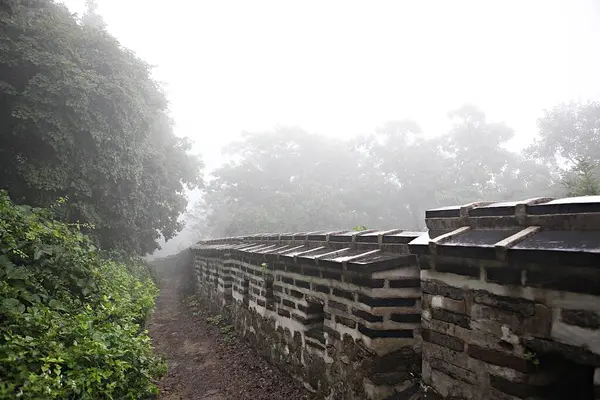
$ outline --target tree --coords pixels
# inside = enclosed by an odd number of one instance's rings
[[[559,105],[545,112],[544,116],[538,121],[540,136],[528,150],[529,154],[542,160],[562,176],[562,181],[568,195],[596,195],[600,193],[599,163],[600,159],[600,102],[589,102],[581,104],[573,103]]]
[[[199,175],[201,164],[197,157],[188,154],[190,144],[174,135],[166,98],[159,85],[150,76],[150,67],[108,34],[94,9],[94,1],[89,2],[90,8],[80,23],[65,7],[50,0],[29,1],[10,0],[0,13],[0,118],[3,122],[0,128],[0,188],[6,189],[15,201],[38,206],[50,205],[57,197],[68,197],[69,202],[63,216],[65,220],[86,222],[95,225],[95,234],[104,248],[119,248],[138,253],[149,253],[158,246],[156,240],[162,235],[168,239],[182,228],[177,219],[186,207],[185,188],[202,184]]]
[[[214,171],[212,181],[207,185],[201,206],[194,213],[204,226],[210,236],[228,236],[262,232],[293,232],[348,228],[359,225],[373,226],[362,202],[374,202],[373,193],[363,186],[368,180],[361,175],[359,154],[350,143],[342,142],[307,133],[297,128],[281,127],[273,131],[245,135],[243,139],[230,145],[225,152],[233,160]]]

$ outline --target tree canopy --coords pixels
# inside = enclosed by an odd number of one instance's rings
[[[151,76],[150,66],[123,47],[105,29],[101,20],[91,8],[80,21],[64,6],[49,0],[8,0],[0,9],[0,128],[0,188],[7,190],[15,201],[36,206],[47,206],[60,197],[68,197],[68,203],[63,216],[69,222],[80,221],[95,225],[94,233],[104,248],[119,248],[138,253],[148,253],[157,248],[157,239],[162,235],[167,239],[174,236],[181,228],[178,218],[187,205],[184,190],[201,184],[199,159],[189,154],[190,145],[187,141],[175,136],[166,98],[160,86]]]
[[[215,170],[202,199],[188,217],[196,223],[196,230],[207,236],[227,236],[262,232],[305,231],[354,227],[424,229],[424,212],[430,208],[483,200],[516,200],[532,197],[589,194],[600,194],[600,184],[595,174],[598,160],[597,129],[600,119],[595,105],[579,106],[559,106],[540,119],[541,136],[526,152],[508,151],[508,142],[514,137],[513,129],[503,123],[490,122],[481,110],[471,105],[466,105],[450,113],[452,125],[448,132],[437,136],[427,136],[414,120],[389,121],[371,135],[345,141],[307,133],[298,128],[280,127],[272,131],[249,134],[226,148],[226,154],[232,161]],[[581,161],[571,165],[559,163],[561,157]],[[569,132],[577,132],[573,138],[566,138]]]

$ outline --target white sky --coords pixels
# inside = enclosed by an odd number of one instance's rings
[[[536,132],[536,121],[544,109],[564,101],[600,98],[600,0],[440,1],[258,0],[173,0],[169,1],[137,0],[99,0],[99,10],[113,35],[156,67],[154,76],[165,83],[178,135],[191,137],[210,169],[219,165],[219,149],[244,131],[267,130],[279,124],[300,126],[309,131],[340,137],[372,132],[378,126],[391,119],[413,118],[430,134],[442,133],[447,127],[447,112],[466,102],[477,104],[494,121],[505,121],[517,131],[516,148],[526,145]],[[83,11],[83,0],[64,0],[76,12]]]

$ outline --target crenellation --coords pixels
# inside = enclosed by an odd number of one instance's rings
[[[215,313],[226,314],[240,333],[266,358],[283,368],[323,398],[364,399],[469,399],[522,400],[532,397],[541,400],[564,398],[600,400],[600,197],[564,199],[537,198],[514,202],[480,202],[426,211],[427,233],[397,230],[327,231],[257,235],[204,241],[192,248],[199,296]],[[426,391],[419,395],[420,380]]]

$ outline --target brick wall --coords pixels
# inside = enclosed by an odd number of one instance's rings
[[[463,399],[599,399],[598,388],[594,398],[594,387],[600,377],[600,211],[599,198],[576,198],[562,200],[536,199],[513,203],[476,204],[428,211],[426,217],[429,233],[411,243],[411,252],[419,256],[423,296],[423,358],[422,379],[444,398]]]
[[[426,213],[427,233],[395,231],[381,232],[344,232],[265,235],[222,239],[202,242],[192,248],[199,293],[207,307],[230,318],[238,331],[267,358],[305,383],[323,399],[369,399],[536,400],[571,399],[600,400],[600,196],[556,200],[532,199],[519,202],[479,203],[431,210]]]
[[[416,396],[419,388],[421,299],[419,273],[416,256],[408,254],[408,244],[418,233],[397,231],[379,232],[358,232],[289,234],[222,239],[200,243],[192,248],[199,293],[207,306],[231,319],[237,330],[264,356],[302,381],[312,390],[324,397],[339,399],[367,399],[410,398]]]

